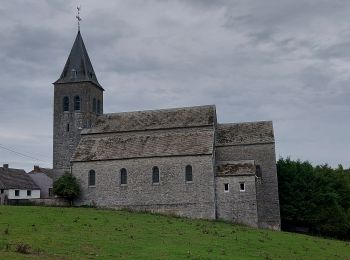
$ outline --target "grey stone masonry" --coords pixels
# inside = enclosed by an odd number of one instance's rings
[[[102,109],[103,107],[103,93],[101,89],[91,82],[79,82],[75,83],[54,84],[54,109],[53,142],[53,167],[56,172],[62,172],[70,169],[70,160],[73,153],[80,140],[80,133],[83,128],[90,128],[95,122],[98,115],[93,107],[94,103],[94,99],[100,102],[101,109],[100,113],[103,113]],[[74,106],[74,100],[77,95],[80,99],[80,109],[76,110]],[[66,96],[69,100],[69,106],[68,111],[64,111],[64,107],[63,100]]]
[[[216,176],[215,180],[216,184],[217,208],[217,218],[231,221],[247,225],[254,227],[258,227],[258,220],[257,207],[256,194],[255,171],[254,161],[227,161],[225,162],[217,162],[216,167]]]
[[[54,180],[69,169],[79,181],[82,188],[82,194],[75,202],[76,204],[119,209],[123,208],[172,214],[193,218],[222,219],[260,228],[280,229],[280,219],[274,136],[272,121],[225,124],[217,124],[216,105],[211,105],[140,111],[103,114],[103,89],[98,81],[81,35],[79,30],[75,41],[60,78],[54,84],[53,166]],[[80,107],[76,102],[76,96],[79,101]]]
[[[280,230],[280,216],[278,190],[278,185],[276,163],[275,147],[272,122],[253,122],[247,123],[220,125],[218,127],[215,153],[217,161],[227,161],[254,160],[255,165],[260,167],[262,173],[262,177],[257,179],[256,187],[258,214],[258,223],[259,227]],[[232,128],[232,133],[228,130]],[[219,132],[224,130],[224,134]]]
[[[78,205],[94,205],[99,207],[116,208],[129,208],[137,210],[143,210],[173,214],[187,217],[213,219],[215,218],[214,201],[214,177],[212,171],[212,155],[205,155],[201,156],[164,157],[154,158],[144,158],[120,160],[81,162],[75,162],[72,169],[73,173],[80,181],[82,189],[82,197],[75,203]],[[158,166],[160,173],[160,179],[159,183],[152,183],[152,167]],[[186,182],[185,175],[185,169],[187,165],[191,165],[193,170],[193,178],[191,182]],[[96,174],[96,182],[94,186],[89,186],[88,179],[90,170],[94,170]],[[127,170],[127,184],[121,184],[120,172],[123,167]]]
[[[280,228],[276,165],[272,122],[260,122],[233,124],[216,124],[215,106],[183,108],[110,114],[99,117],[93,127],[82,131],[80,141],[72,157],[72,173],[80,180],[82,187],[82,196],[76,203],[80,205],[94,205],[100,207],[127,208],[174,214],[194,218],[217,218],[244,224],[249,226],[276,229]],[[152,170],[156,165],[160,172],[160,183],[152,183]],[[186,182],[186,165],[191,165],[193,172],[192,181]],[[127,169],[127,184],[121,184],[121,169]],[[91,171],[95,174],[93,185],[89,185],[89,175]],[[262,168],[262,176],[256,176],[256,167]]]

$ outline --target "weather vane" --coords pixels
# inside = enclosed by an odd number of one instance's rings
[[[77,13],[76,17],[78,22],[78,29],[80,32],[80,22],[82,19],[80,16],[80,14],[81,6],[77,6]]]

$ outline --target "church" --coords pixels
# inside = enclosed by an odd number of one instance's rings
[[[54,84],[53,166],[56,179],[66,171],[70,171],[80,182],[82,194],[75,202],[76,205],[89,205],[98,207],[120,209],[127,208],[133,210],[169,214],[191,218],[218,219],[239,223],[254,227],[280,230],[280,217],[274,134],[272,121],[221,124],[217,122],[216,107],[212,105],[115,113],[103,113],[103,88],[98,81],[79,29],[73,46],[60,77]]]

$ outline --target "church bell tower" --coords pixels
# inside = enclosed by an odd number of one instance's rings
[[[57,81],[53,83],[54,87],[54,109],[53,132],[53,167],[58,178],[65,171],[70,171],[70,159],[76,147],[80,140],[80,133],[83,128],[88,128],[92,126],[99,115],[103,114],[103,92],[104,90],[98,81],[86,49],[79,29],[72,48],[61,75]]]

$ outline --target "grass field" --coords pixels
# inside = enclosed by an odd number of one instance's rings
[[[345,242],[318,238],[296,234],[253,229],[221,222],[215,222],[200,220],[193,220],[141,213],[133,213],[122,211],[99,210],[88,208],[60,208],[40,207],[0,206],[0,259],[40,258],[47,259],[92,259],[96,258],[145,259],[252,259],[256,258],[265,259],[350,259],[350,242]]]

